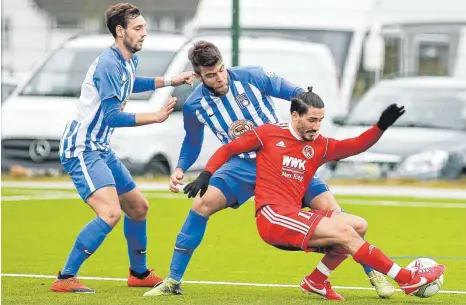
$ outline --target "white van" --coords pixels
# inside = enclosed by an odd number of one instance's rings
[[[57,174],[62,171],[58,153],[59,142],[65,126],[74,110],[74,104],[79,98],[81,86],[88,68],[98,55],[102,51],[113,43],[113,37],[109,34],[78,36],[66,42],[46,56],[37,66],[29,76],[19,85],[2,105],[2,170],[7,170],[16,165],[27,168],[32,172]],[[183,35],[154,32],[149,34],[144,43],[144,50],[138,53],[139,63],[138,74],[149,76],[164,75],[165,71],[178,50],[187,40]],[[132,94],[132,110],[145,111],[156,109],[158,100],[154,99],[152,92]],[[131,143],[130,139],[124,143]]]
[[[98,52],[111,43],[111,37],[84,37],[68,42],[41,65],[27,82],[14,92],[3,106],[3,141],[2,168],[17,164],[27,167],[62,169],[58,159],[58,146],[63,129],[73,110],[71,103],[76,101],[79,95],[79,88],[90,63]],[[133,94],[126,106],[125,111],[132,112],[155,111],[166,101],[169,95],[178,96],[177,110],[162,124],[151,125],[134,128],[117,128],[112,137],[111,146],[133,174],[165,175],[171,172],[176,165],[184,136],[183,121],[181,110],[183,103],[192,90],[188,85],[175,88],[169,87],[142,94]],[[302,87],[313,86],[315,91],[322,96],[327,103],[328,113],[337,113],[337,71],[332,57],[327,47],[317,44],[287,40],[243,37],[241,41],[241,64],[262,65]],[[149,35],[144,44],[144,51],[138,52],[139,62],[138,75],[161,75],[173,76],[183,71],[192,69],[187,57],[188,50],[192,43],[183,44],[184,39],[178,37],[164,38],[158,35]],[[194,170],[202,169],[211,155],[221,144],[211,132],[206,132],[204,145],[199,158],[192,168]],[[202,38],[216,43],[224,55],[226,66],[230,65],[231,40],[228,36]],[[276,104],[283,117],[288,117],[289,103],[280,101]],[[325,128],[330,131],[330,117]]]
[[[391,74],[453,75],[456,63],[456,58],[462,56],[458,49],[458,34],[462,25],[466,25],[466,2],[455,0],[434,1],[416,0],[363,0],[353,1],[331,0],[256,0],[252,1],[240,1],[239,14],[241,33],[276,37],[285,36],[327,45],[335,58],[340,74],[340,98],[348,110],[380,76]],[[195,17],[186,29],[187,33],[202,35],[215,34],[229,32],[232,25],[232,1],[200,0]],[[376,43],[370,43],[366,38],[371,31]],[[377,40],[382,40],[380,45]]]
[[[301,87],[313,86],[313,91],[319,94],[326,104],[327,118],[322,129],[328,133],[332,133],[334,126],[330,119],[342,113],[338,101],[338,79],[337,68],[329,49],[324,45],[286,39],[250,37],[244,36],[240,38],[240,65],[260,65]],[[182,106],[186,99],[191,93],[193,89],[187,86],[181,86],[176,88],[168,87],[155,91],[154,98],[165,101],[169,95],[177,96],[178,102],[176,111],[170,118],[177,122],[176,125],[161,124],[169,129],[171,140],[170,147],[172,152],[166,156],[171,171],[175,169],[184,135],[182,116]],[[195,38],[180,49],[167,71],[167,75],[173,75],[193,69],[188,59],[188,51],[195,41],[204,40],[214,43],[222,53],[224,62],[227,67],[231,65],[231,52],[232,46],[231,37],[223,35],[219,36],[200,36]],[[211,131],[206,131],[203,148],[197,161],[190,170],[199,170],[203,168],[210,157],[221,144]],[[274,98],[273,100],[279,116],[286,121],[289,117],[290,102]],[[153,140],[152,145],[156,147],[161,145],[158,140]],[[143,157],[139,162],[147,162]]]

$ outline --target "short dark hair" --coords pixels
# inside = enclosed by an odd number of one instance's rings
[[[128,24],[128,20],[136,18],[141,15],[140,10],[135,6],[129,3],[118,3],[118,4],[111,6],[106,10],[105,15],[106,24],[110,32],[112,33],[113,37],[116,37],[116,27],[119,25],[126,29]]]
[[[321,109],[325,107],[324,103],[320,97],[320,96],[313,92],[312,91],[312,87],[308,87],[308,91],[300,93],[294,97],[291,101],[290,113],[297,112],[299,116],[306,114],[309,108],[316,108]]]
[[[195,43],[189,50],[188,54],[188,58],[191,63],[194,70],[197,74],[200,74],[200,66],[207,67],[212,67],[216,65],[223,60],[222,56],[218,48],[212,43],[207,41],[202,40]]]

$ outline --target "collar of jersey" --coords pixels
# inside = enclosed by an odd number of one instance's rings
[[[111,47],[111,48],[117,55],[120,60],[125,63],[126,61],[121,52],[119,48],[114,44]]]

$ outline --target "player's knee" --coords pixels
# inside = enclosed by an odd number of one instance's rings
[[[116,226],[116,225],[119,221],[121,217],[121,209],[118,207],[113,207],[115,208],[110,208],[105,210],[101,212],[99,216],[112,227]]]
[[[146,219],[148,213],[149,207],[149,203],[146,198],[142,198],[142,199],[132,206],[131,210],[127,214],[129,218],[133,220],[140,221]]]
[[[196,197],[196,198],[193,204],[192,209],[199,214],[206,217],[209,217],[218,211],[224,208],[218,201],[213,198],[205,197]]]
[[[359,239],[360,237],[359,235],[353,227],[347,224],[341,223],[339,223],[335,228],[335,230],[337,238],[337,243],[341,246],[345,247],[345,248],[355,239]]]
[[[357,233],[362,237],[366,234],[368,227],[368,222],[364,219],[360,217],[357,217],[354,228]]]

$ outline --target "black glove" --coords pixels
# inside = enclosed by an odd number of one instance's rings
[[[184,187],[184,194],[188,194],[188,198],[195,198],[198,192],[200,191],[200,196],[202,197],[205,193],[208,187],[209,183],[209,181],[212,175],[210,172],[206,171],[202,171],[199,175],[195,180]]]
[[[405,111],[404,106],[399,107],[395,104],[392,104],[389,106],[383,111],[377,124],[380,129],[384,131],[389,127],[396,122],[397,119],[405,113]]]

